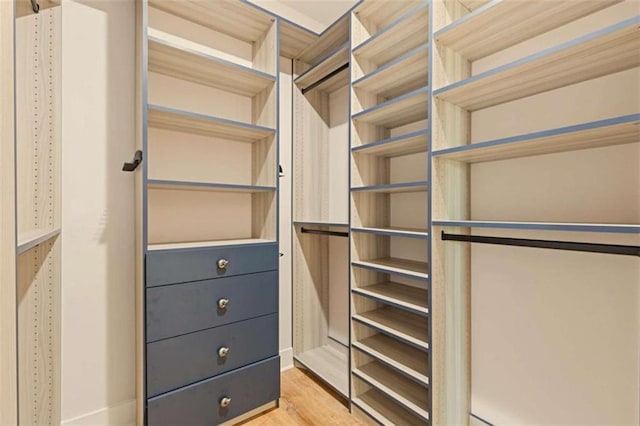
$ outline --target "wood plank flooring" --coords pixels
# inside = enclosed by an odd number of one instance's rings
[[[343,401],[336,393],[303,370],[297,368],[293,368],[282,373],[281,380],[281,395],[279,407],[250,419],[240,424],[244,426],[301,425],[318,426],[322,425],[343,426],[365,426],[356,417],[350,414],[347,408],[341,401]]]

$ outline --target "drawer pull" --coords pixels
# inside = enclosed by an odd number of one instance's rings
[[[226,309],[229,303],[229,299],[225,298],[220,298],[217,303],[219,308],[222,309]]]
[[[229,263],[229,261],[223,258],[222,258],[217,261],[217,265],[218,269],[226,269],[226,268]]]
[[[229,348],[224,346],[222,347],[220,347],[217,352],[219,357],[222,358],[226,357],[229,351]]]
[[[220,401],[220,403],[219,404],[221,408],[225,408],[229,406],[231,401],[231,398],[227,397],[223,397]]]

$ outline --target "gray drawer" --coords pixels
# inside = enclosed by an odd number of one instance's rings
[[[280,362],[278,356],[271,358],[184,388],[147,400],[147,416],[149,426],[166,425],[170,426],[183,425],[216,425],[232,419],[249,411],[279,398],[280,392]],[[220,407],[220,401],[226,397],[231,399],[229,405],[225,408]]]
[[[146,256],[146,286],[148,287],[216,278],[244,274],[274,270],[278,268],[278,251],[277,244],[240,245],[219,247],[158,251],[148,252]],[[224,269],[218,268],[218,261],[223,259],[229,262]]]
[[[147,395],[151,397],[246,365],[278,354],[278,313],[264,316],[178,337],[162,340],[147,345]],[[228,352],[222,356],[218,355],[219,348],[228,348]]]
[[[147,343],[162,339],[202,330],[277,312],[278,308],[278,292],[277,271],[266,272],[219,279],[148,288],[146,292],[146,319]],[[220,309],[218,305],[221,299],[227,299],[229,302],[226,308]]]

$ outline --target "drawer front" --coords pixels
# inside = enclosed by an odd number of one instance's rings
[[[210,248],[159,251],[149,252],[146,256],[146,286],[148,287],[224,277],[265,271],[276,270],[278,266],[278,251],[277,244],[269,244],[230,246]],[[227,262],[225,268],[220,268],[218,263],[223,260]]]
[[[280,392],[280,362],[278,356],[257,363],[175,391],[147,400],[147,408],[148,424],[152,426],[165,425],[169,426],[184,425],[216,425],[232,419],[249,411],[279,398]],[[231,398],[228,406],[222,408],[221,403],[223,398]]]
[[[159,341],[147,345],[147,394],[151,397],[270,357],[278,355],[278,314],[269,315],[178,337]]]
[[[226,278],[150,288],[146,289],[146,300],[147,310],[146,317],[147,343],[162,339],[202,330],[277,312],[278,306],[278,292],[277,271],[267,272]],[[224,300],[229,300],[225,308],[221,308],[219,304]]]

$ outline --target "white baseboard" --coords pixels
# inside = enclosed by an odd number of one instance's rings
[[[280,350],[281,370],[281,372],[285,371],[289,369],[293,368],[293,350],[292,347]]]
[[[135,417],[136,405],[135,398],[113,406],[107,407],[69,419],[63,420],[60,425],[67,426],[109,426],[114,425],[131,426],[135,425]]]

